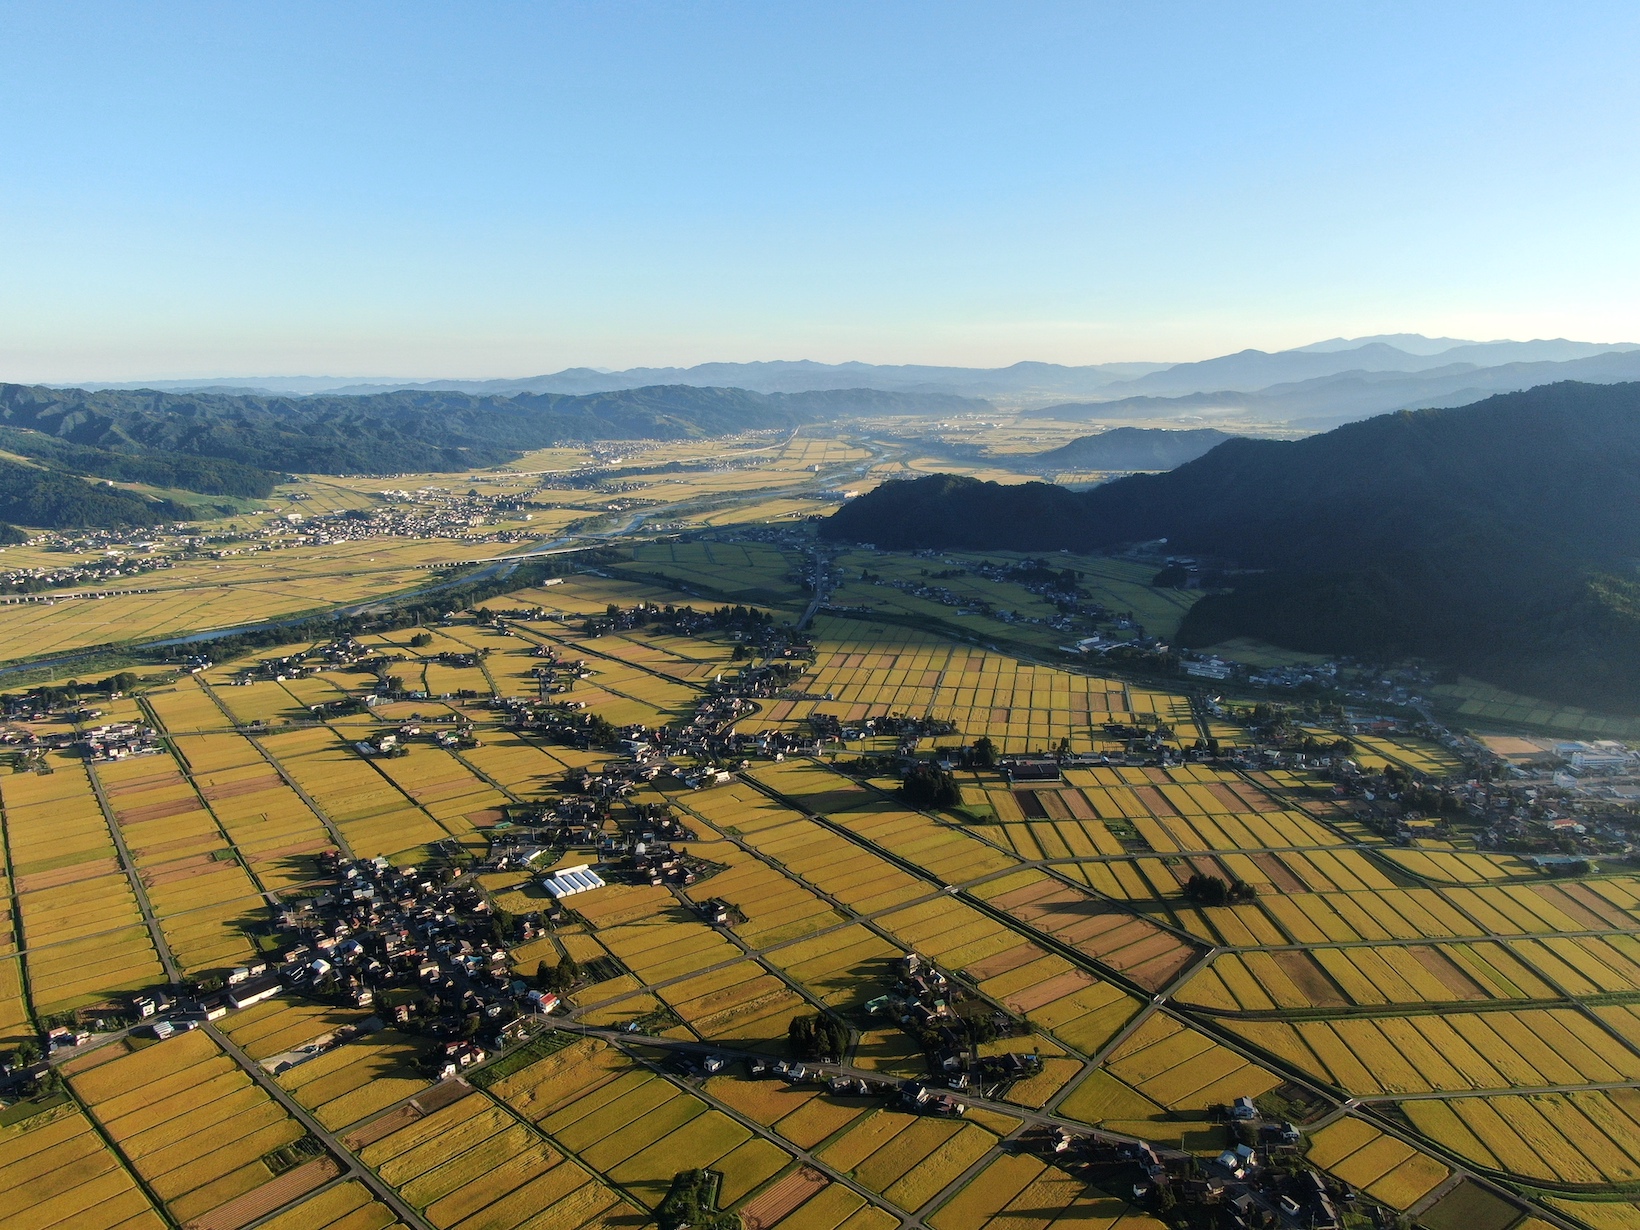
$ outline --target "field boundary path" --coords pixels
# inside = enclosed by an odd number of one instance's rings
[[[353,1153],[344,1147],[332,1132],[325,1128],[261,1067],[234,1043],[213,1023],[207,1022],[202,1029],[260,1086],[312,1135],[323,1142],[343,1164],[346,1175],[362,1182],[408,1226],[423,1230],[433,1230],[430,1224],[399,1197],[398,1193],[355,1157]]]
[[[84,768],[108,828],[121,865],[131,885],[144,921],[167,978],[173,986],[180,986],[183,980],[181,971],[175,961],[124,838],[115,813],[94,769],[88,761]]]

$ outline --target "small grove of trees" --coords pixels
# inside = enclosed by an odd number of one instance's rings
[[[788,1026],[788,1040],[795,1058],[810,1060],[840,1060],[846,1052],[849,1039],[848,1027],[836,1017],[822,1014],[793,1017]]]
[[[656,1210],[656,1221],[661,1230],[740,1230],[742,1222],[739,1214],[731,1211],[719,1212],[714,1209],[718,1187],[718,1179],[703,1168],[676,1173],[668,1193]]]
[[[965,762],[970,767],[978,769],[993,769],[997,762],[997,751],[994,742],[987,736],[981,735],[965,753]]]
[[[543,959],[538,964],[535,977],[536,988],[562,994],[573,989],[581,975],[580,967],[572,957],[567,955],[555,965],[550,965]]]
[[[1203,906],[1219,906],[1250,901],[1256,897],[1256,889],[1251,884],[1238,880],[1228,882],[1216,875],[1194,873],[1184,887],[1185,896],[1192,901]]]
[[[953,807],[960,803],[960,792],[952,774],[933,762],[915,764],[903,777],[900,795],[910,805],[919,809]]]

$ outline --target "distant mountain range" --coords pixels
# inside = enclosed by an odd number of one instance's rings
[[[1640,348],[1613,348],[1577,358],[1562,360],[1516,361],[1481,368],[1471,363],[1451,363],[1418,371],[1353,369],[1248,391],[1227,388],[1176,395],[1140,394],[1100,401],[1055,405],[1028,412],[1027,417],[1077,422],[1154,418],[1171,420],[1210,419],[1266,420],[1303,428],[1322,429],[1385,411],[1465,405],[1494,392],[1517,391],[1570,379],[1591,384],[1640,380]],[[1359,352],[1328,352],[1324,358]]]
[[[477,395],[512,396],[522,393],[590,394],[664,385],[738,388],[767,394],[860,389],[982,397],[1031,393],[1046,397],[1082,394],[1168,367],[1162,363],[1114,363],[1074,367],[1025,361],[1005,368],[987,369],[917,365],[829,364],[807,361],[771,361],[746,363],[709,363],[688,367],[644,367],[611,372],[576,367],[551,374],[515,379],[410,381],[288,377],[83,385],[94,390],[151,388],[163,391],[243,394],[330,395],[369,395],[396,391],[461,392]]]
[[[1169,470],[1203,455],[1219,444],[1235,437],[1216,429],[1173,430],[1124,426],[1076,439],[1060,447],[1035,454],[1002,456],[992,459],[1013,469],[1032,473],[1129,471],[1160,471]]]
[[[601,440],[701,438],[858,415],[951,414],[988,410],[988,403],[949,395],[864,389],[765,394],[738,389],[667,386],[585,395],[523,394],[510,397],[437,391],[400,392],[365,396],[317,395],[306,397],[67,389],[0,384],[0,449],[29,458],[52,471],[214,494],[265,497],[284,472],[347,474],[444,472],[505,463],[534,448]],[[86,503],[84,519],[63,512],[55,521],[28,520],[25,500],[8,511],[30,525],[127,523],[138,511],[103,501]]]
[[[1134,418],[1263,420],[1319,429],[1387,410],[1463,404],[1489,394],[1571,379],[1599,383],[1640,379],[1640,344],[1550,340],[1480,342],[1403,333],[1351,339],[1335,338],[1280,352],[1247,350],[1198,362],[1172,364],[1140,362],[1074,366],[1027,361],[1000,368],[785,361],[640,368],[608,372],[583,367],[521,379],[417,381],[312,377],[248,378],[85,386],[94,390],[144,388],[173,393],[264,396],[372,396],[390,393],[463,393],[476,397],[513,397],[523,394],[589,395],[663,386],[734,388],[767,394],[868,389],[981,399],[1055,419],[1121,421]]]
[[[1297,441],[1233,439],[1168,473],[1123,478],[1079,494],[1039,482],[1008,486],[945,475],[887,484],[846,505],[821,527],[825,537],[901,548],[1094,549],[1162,538],[1175,553],[1217,557],[1261,572],[1193,606],[1179,632],[1181,642],[1201,646],[1244,635],[1299,649],[1386,658],[1419,655],[1531,694],[1585,705],[1640,709],[1640,418],[1640,382],[1601,386],[1565,382],[1464,406],[1384,415]]]

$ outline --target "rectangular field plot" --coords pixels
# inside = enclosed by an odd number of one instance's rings
[[[296,792],[289,787],[249,740],[237,734],[207,734],[175,737],[174,744],[202,797],[261,885],[276,890],[317,878],[316,854],[336,847],[322,823]]]
[[[877,1109],[862,1117],[832,1138],[816,1156],[880,1195],[894,1208],[914,1213],[999,1142],[996,1136],[977,1124],[911,1115],[888,1109]]]
[[[231,1014],[222,1024],[223,1033],[252,1059],[261,1061],[305,1045],[326,1042],[343,1026],[357,1026],[369,1017],[368,1011],[342,1008],[290,999],[280,996]]]
[[[881,857],[741,782],[679,798],[682,806],[722,831],[731,831],[765,857],[776,861],[787,871],[859,912],[871,913],[935,892],[934,886],[890,864]],[[822,782],[835,780],[828,775]]]
[[[1224,954],[1190,980],[1179,992],[1181,1002],[1227,1011],[1397,1005],[1448,1004],[1494,1000],[1558,1001],[1564,998],[1504,943],[1446,943],[1437,945],[1380,945]]]
[[[630,1060],[608,1044],[592,1039],[583,1039],[496,1084],[491,1091],[540,1128],[557,1147],[614,1181],[651,1208],[661,1202],[676,1171],[696,1167],[722,1168],[727,1198],[736,1200],[779,1170],[786,1160],[778,1149],[756,1147],[751,1132],[702,1100]]]
[[[204,688],[197,679],[190,678],[179,683],[172,689],[158,689],[145,693],[144,701],[159,723],[162,730],[174,733],[181,733],[224,729],[232,724],[232,719]]]
[[[408,862],[424,845],[472,831],[468,824],[454,831],[440,825],[331,730],[315,729],[270,735],[260,741],[293,779],[337,825],[358,857],[405,855]]]
[[[410,756],[399,759],[379,759],[372,764],[450,833],[457,834],[499,820],[508,798],[488,784],[459,759],[443,749],[416,746]]]
[[[1201,951],[1190,941],[1124,909],[1038,871],[1028,870],[990,882],[975,892],[997,910],[1124,975],[1151,991],[1159,991],[1184,971]]]
[[[1012,929],[960,901],[943,896],[881,917],[878,924],[908,948],[922,953],[948,969],[964,974],[984,993],[1049,1032],[1061,1042],[1086,1054],[1098,1049],[1137,1011],[1137,1002],[1124,991],[1051,954]]]
[[[1345,1118],[1328,1125],[1312,1137],[1307,1156],[1311,1163],[1396,1210],[1407,1209],[1443,1183],[1451,1173],[1448,1167],[1434,1158],[1358,1120]]]
[[[429,1044],[424,1040],[407,1037],[389,1029],[354,1039],[279,1075],[278,1082],[327,1129],[339,1130],[387,1106],[416,1094],[429,1083],[417,1068],[417,1058]]]
[[[91,770],[101,783],[173,955],[185,972],[236,966],[252,959],[255,951],[240,928],[246,917],[261,917],[259,888],[240,864],[218,822],[169,753],[95,766]]]
[[[1428,1139],[1450,1149],[1479,1168],[1516,1177],[1580,1184],[1631,1183],[1640,1177],[1640,1110],[1633,1089],[1609,1092],[1588,1092],[1523,1096],[1516,1095],[1404,1101],[1398,1106],[1415,1128]]]
[[[746,920],[735,925],[735,932],[756,949],[799,938],[846,922],[845,917],[798,881],[724,841],[693,843],[691,852],[727,868],[711,877],[703,891],[738,905]]]
[[[1370,1095],[1541,1087],[1640,1080],[1640,1056],[1579,1012],[1571,1009],[1552,1009],[1302,1022],[1240,1022],[1231,1027],[1250,1043],[1351,1095]]]
[[[62,1107],[0,1131],[0,1224],[16,1230],[38,1230],[70,1226],[87,1230],[158,1230],[167,1224],[82,1113],[72,1107]]]
[[[432,1224],[441,1229],[467,1223],[502,1230],[523,1226],[571,1230],[586,1223],[637,1227],[643,1218],[618,1193],[483,1093],[473,1093],[420,1118],[411,1118],[385,1135],[372,1129],[369,1142],[359,1147],[359,1156]]]
[[[402,1223],[396,1221],[391,1210],[375,1198],[361,1182],[350,1180],[309,1197],[257,1225],[259,1230],[402,1230]],[[241,1208],[232,1223],[244,1224],[240,1219],[253,1210]]]
[[[55,752],[46,759],[52,773],[7,774],[0,781],[6,839],[11,855],[11,886],[17,897],[23,939],[28,948],[27,974],[35,1012],[50,1014],[107,1001],[110,996],[158,984],[165,978],[129,879],[121,867],[108,825],[98,804],[82,760]]]
[[[758,962],[747,960],[694,976],[658,990],[657,994],[676,1011],[694,1034],[702,1038],[744,1048],[774,1052],[783,1050],[790,1020],[808,1011],[808,1005]]]
[[[1396,848],[1384,851],[1384,856],[1392,860],[1408,873],[1430,884],[1449,885],[1471,885],[1511,880],[1538,879],[1539,873],[1530,865],[1514,855],[1469,853],[1450,851]]]
[[[934,1230],[968,1230],[1028,1226],[1036,1230],[1112,1230],[1118,1223],[1129,1230],[1159,1230],[1163,1224],[1133,1209],[1117,1199],[1026,1153],[1000,1155],[928,1219]]]
[[[268,1155],[304,1137],[304,1130],[202,1031],[194,1031],[84,1070],[70,1077],[74,1089],[133,1166],[179,1221],[188,1221],[275,1181]]]
[[[1060,1108],[1065,1115],[1088,1122],[1101,1122],[1115,1130],[1130,1130],[1116,1125],[1123,1123],[1145,1127],[1136,1134],[1155,1136],[1165,1111],[1182,1119],[1202,1119],[1211,1107],[1229,1103],[1239,1096],[1257,1097],[1281,1084],[1280,1078],[1176,1020],[1157,1014],[1141,1024],[1108,1056],[1103,1069],[1075,1087]]]

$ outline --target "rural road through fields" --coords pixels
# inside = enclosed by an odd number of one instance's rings
[[[345,1173],[362,1182],[408,1226],[428,1230],[433,1228],[388,1185],[367,1168],[285,1090],[257,1063],[248,1056],[214,1024],[208,1023],[202,1027],[222,1049],[239,1064],[266,1093],[276,1101],[312,1135],[325,1143],[334,1156],[343,1164]]]
[[[620,1045],[659,1049],[702,1058],[713,1056],[746,1061],[772,1059],[767,1054],[711,1044],[628,1033],[570,1022],[559,1022],[552,1027],[600,1038]],[[1145,1143],[1140,1138],[1094,1128],[1084,1123],[1009,1103],[990,1100],[963,1091],[951,1095],[966,1104],[1050,1128],[1063,1128],[1076,1134],[1119,1144]],[[839,1076],[897,1089],[918,1082],[877,1072],[829,1062],[805,1062],[802,1066],[818,1078]],[[1185,1156],[1181,1151],[1157,1148],[1160,1155]]]
[[[1077,1135],[1116,1144],[1147,1143],[1140,1138],[1100,1130],[1045,1110],[1039,1111],[973,1096],[965,1092],[953,1095],[970,1105],[1023,1120],[1026,1125],[1065,1130]],[[626,1045],[670,1051],[691,1056],[718,1056],[743,1060],[770,1059],[768,1055],[708,1044],[648,1036],[639,1036],[566,1022],[557,1027]],[[821,1078],[839,1075],[895,1087],[910,1083],[878,1073],[830,1063],[808,1063],[803,1066]],[[1514,1206],[1525,1208],[1513,1192],[1491,1179],[1447,1158],[1455,1180],[1467,1180]],[[1350,1108],[1341,1107],[1321,1122],[1329,1122],[1355,1107],[1366,1112],[1362,1117],[1380,1130],[1415,1147],[1422,1147],[1416,1138],[1355,1101]],[[1539,1210],[1534,1206],[1529,1211],[1563,1230],[1583,1230],[1576,1223],[1552,1210]],[[935,1199],[944,1199],[961,1189],[953,1183]],[[1184,1156],[1179,1150],[1157,1148],[1158,1155]],[[922,1207],[931,1212],[939,1206],[931,1201]],[[1553,1088],[1512,1092],[1557,1092]],[[976,1174],[980,1168],[977,1164],[970,1168]],[[782,1147],[791,1148],[782,1138]]]
[[[172,986],[181,986],[182,974],[174,959],[147,894],[146,890],[125,841],[114,811],[93,767],[87,761],[85,770],[107,825],[121,865],[126,874],[167,979]]]

